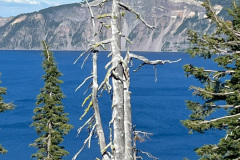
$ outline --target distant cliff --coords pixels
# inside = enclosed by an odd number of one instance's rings
[[[129,37],[134,43],[134,44],[130,46],[123,40],[122,45],[124,51],[129,46],[131,50],[140,51],[180,51],[186,49],[188,46],[188,42],[186,33],[188,29],[198,30],[200,32],[211,32],[213,28],[210,24],[209,21],[204,18],[205,14],[205,10],[201,5],[201,1],[191,0],[138,0],[130,1],[124,0],[132,7],[141,14],[144,19],[150,24],[156,26],[156,30],[151,30],[145,27],[142,23],[137,20],[136,16],[128,13],[125,14],[123,21],[123,33]],[[86,49],[91,39],[91,27],[90,16],[87,8],[84,5],[77,3],[53,7],[51,7],[40,11],[27,14],[23,14],[12,18],[0,18],[0,49],[41,49],[41,40],[46,40],[46,42],[52,46],[52,49],[63,50],[82,50]],[[100,39],[104,39],[110,36],[110,32],[104,27],[100,35]],[[111,6],[109,4],[101,10],[106,13],[110,12]],[[216,11],[221,11],[222,7],[220,6],[215,6]],[[104,21],[105,23],[109,23],[109,21]],[[100,26],[98,22],[99,28],[100,30]]]

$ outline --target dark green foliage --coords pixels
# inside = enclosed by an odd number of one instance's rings
[[[202,83],[202,88],[192,86],[191,89],[193,89],[195,95],[201,98],[200,102],[187,101],[187,106],[192,112],[188,120],[182,121],[183,125],[190,129],[191,133],[192,131],[203,133],[208,130],[213,129],[226,130],[226,136],[220,140],[218,144],[214,145],[206,145],[200,148],[196,149],[196,153],[201,157],[200,160],[220,160],[224,159],[229,160],[240,159],[240,113],[240,44],[240,5],[234,2],[232,4],[232,9],[228,9],[231,16],[231,20],[224,20],[216,15],[212,8],[209,0],[207,0],[202,4],[206,8],[207,16],[212,22],[216,24],[216,30],[214,34],[210,35],[205,34],[201,36],[197,33],[193,31],[189,31],[189,38],[192,46],[188,51],[192,57],[199,56],[208,59],[213,59],[219,67],[219,70],[213,70],[197,67],[190,64],[184,66],[186,76],[193,76]],[[226,109],[226,114],[222,117],[215,117],[212,113],[223,109]]]
[[[31,156],[39,160],[47,159],[48,160],[58,160],[63,158],[61,157],[68,155],[68,152],[64,150],[64,147],[59,145],[63,140],[63,136],[67,134],[73,126],[68,123],[69,119],[67,117],[68,114],[64,112],[64,107],[61,101],[64,97],[64,96],[59,85],[64,82],[58,79],[62,74],[58,69],[51,51],[50,52],[49,47],[43,40],[43,46],[44,48],[43,53],[44,59],[42,64],[45,74],[43,77],[45,84],[43,88],[41,89],[41,93],[37,96],[37,100],[36,105],[39,106],[34,109],[35,116],[34,114],[33,118],[34,122],[32,124],[35,128],[37,133],[40,137],[35,140],[35,143],[31,144],[31,145],[39,149],[36,153]]]
[[[5,104],[2,96],[2,95],[6,95],[6,90],[8,89],[1,87],[0,88],[0,113],[5,111],[6,110],[12,110],[14,106],[13,105],[12,103],[8,103],[8,105],[6,102]],[[0,82],[1,84],[1,80]]]
[[[7,110],[12,110],[14,107],[15,106],[11,103],[5,103],[3,99],[2,95],[6,95],[6,88],[0,87],[0,113],[1,113]],[[7,153],[7,149],[6,151],[1,145],[0,143],[0,154],[4,154]],[[0,82],[1,84],[1,80]]]

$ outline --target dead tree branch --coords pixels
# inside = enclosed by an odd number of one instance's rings
[[[87,52],[82,53],[78,59],[74,62],[76,63],[79,58],[85,54],[90,51],[89,55],[85,58],[83,65],[88,58],[88,56],[92,53],[93,68],[92,75],[84,80],[84,82],[78,87],[80,88],[87,80],[91,78],[93,79],[92,84],[92,93],[84,100],[83,105],[85,104],[87,100],[91,98],[91,100],[88,106],[85,110],[83,115],[82,115],[80,119],[81,119],[86,115],[90,108],[91,107],[93,107],[95,124],[94,124],[90,133],[88,137],[84,142],[84,144],[80,151],[75,155],[73,159],[78,156],[88,141],[88,148],[90,148],[91,140],[91,138],[95,131],[95,129],[98,136],[98,138],[100,147],[100,151],[101,151],[106,147],[104,131],[103,130],[100,114],[97,97],[98,88],[97,75],[97,60],[98,52],[100,52],[96,49],[101,46],[102,48],[106,50],[106,47],[103,45],[106,44],[111,43],[111,39],[107,39],[96,43],[91,45],[91,46],[87,51]],[[91,5],[88,2],[88,0],[86,0],[87,6],[88,4],[89,11],[91,15],[92,25],[94,33],[93,38],[93,42],[97,41],[96,40],[95,36],[97,35],[96,31],[95,20]],[[103,160],[110,160],[109,156],[101,152]],[[106,1],[102,1],[102,3],[108,2]]]
[[[134,160],[140,159],[144,159],[140,156],[137,156],[137,155],[140,151],[142,154],[146,154],[149,158],[151,158],[155,160],[157,160],[159,159],[153,156],[149,153],[148,152],[144,152],[138,149],[136,149],[136,141],[143,142],[145,141],[145,138],[150,139],[150,137],[149,136],[154,134],[152,133],[145,132],[139,131],[135,131],[135,125],[133,128],[133,152],[134,150],[133,156]]]
[[[78,131],[77,137],[85,126],[86,128],[86,124],[87,125],[94,121],[95,119],[95,114],[87,120],[84,124],[85,125],[81,126],[77,131]]]
[[[95,124],[92,128],[92,129],[88,137],[86,138],[82,147],[72,159],[72,160],[76,160],[76,159],[78,156],[82,151],[85,147],[88,142],[90,143],[91,139],[94,134],[94,131],[96,126]]]
[[[94,36],[98,35],[97,34],[96,32],[95,21],[94,15],[91,7],[88,2],[88,0],[86,0],[86,2],[88,6],[91,17],[92,25],[94,33],[93,37]]]
[[[163,60],[155,60],[151,61],[144,57],[145,56],[140,56],[132,53],[128,53],[129,55],[130,60],[134,58],[135,59],[137,59],[143,62],[136,70],[133,71],[136,72],[143,66],[147,64],[150,65],[162,65],[166,63],[175,63],[180,61],[182,59],[175,60],[177,61]]]
[[[119,34],[124,38],[127,39],[125,40],[131,44],[133,44],[133,42],[125,35],[120,32]]]
[[[94,124],[90,133],[90,135],[93,135],[94,133],[95,127],[96,129],[96,124]],[[88,143],[89,141],[88,145],[88,148],[92,147],[91,146],[91,137],[93,136],[90,137]]]
[[[93,75],[88,77],[81,83],[83,84],[81,84],[76,88],[75,92],[83,86],[86,82],[87,81],[92,78],[93,78]]]
[[[111,18],[112,16],[112,14],[110,13],[106,13],[104,14],[99,15],[98,14],[97,19],[99,19],[108,18],[106,17]]]
[[[91,94],[87,97],[86,97],[82,104],[82,107],[85,105],[86,101],[90,99],[92,96],[92,94]]]
[[[74,64],[78,63],[77,62],[80,58],[91,50],[91,48],[88,48],[85,52],[81,53],[79,57],[75,60]]]
[[[125,63],[127,63],[128,64],[131,60],[131,63],[133,58],[136,59],[137,59],[143,62],[144,63],[141,63],[139,67],[135,70],[133,71],[136,72],[140,69],[141,69],[141,67],[147,64],[148,65],[154,65],[155,71],[155,82],[157,81],[157,77],[156,73],[157,75],[156,65],[162,65],[166,63],[175,63],[180,61],[182,59],[175,60],[177,61],[163,60],[157,60],[151,61],[146,58],[147,57],[137,55],[132,53],[127,52],[127,54],[125,58]]]
[[[91,52],[89,52],[87,56],[85,58],[82,64],[81,68],[83,68],[87,60],[91,54]]]
[[[158,158],[153,156],[153,155],[150,154],[150,153],[139,150],[137,151],[140,152],[143,154],[145,154],[150,158],[155,159],[153,160],[158,160]]]
[[[129,6],[121,2],[118,3],[121,8],[126,10],[136,15],[139,20],[149,28],[151,29],[155,29],[155,27],[148,24],[141,16],[141,15]]]
[[[98,88],[98,90],[102,89],[106,89],[108,92],[109,94],[111,91],[112,87],[109,82],[111,75],[112,77],[111,73],[111,69],[108,69],[108,71],[103,82],[102,82]]]
[[[94,1],[89,5],[92,7],[99,7],[97,6],[103,7],[106,3],[107,2],[110,0],[102,0],[102,2],[97,2],[99,3],[94,4],[95,1]]]
[[[106,50],[106,46],[105,48],[104,44],[108,44],[111,43],[112,39],[107,39],[96,43],[92,45],[91,46],[91,47],[86,50],[86,51],[81,54],[80,55],[76,60],[74,63],[75,65],[79,59],[84,55],[90,51],[93,51],[97,49],[95,48],[98,48],[100,46],[104,49]]]

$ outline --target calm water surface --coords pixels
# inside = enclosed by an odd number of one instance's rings
[[[157,66],[157,81],[155,84],[155,72],[152,66],[143,66],[136,74],[132,71],[138,67],[139,62],[135,61],[130,73],[131,75],[131,85],[130,89],[132,93],[131,102],[132,102],[133,122],[137,130],[154,133],[149,140],[138,144],[138,148],[144,151],[148,152],[162,160],[181,160],[186,157],[192,160],[196,160],[197,156],[193,150],[205,144],[217,143],[219,138],[223,136],[224,132],[211,131],[203,135],[195,133],[189,136],[188,131],[181,125],[180,120],[187,119],[190,112],[186,109],[185,102],[186,99],[196,99],[188,89],[190,85],[199,85],[195,79],[185,77],[182,67],[184,64],[191,63],[199,66],[216,67],[211,61],[205,61],[199,58],[190,58],[188,54],[182,53],[148,53],[136,52],[151,59],[176,60],[182,58],[181,62],[161,66]],[[35,153],[36,149],[28,146],[38,137],[34,128],[29,126],[32,122],[33,110],[35,107],[36,97],[44,84],[41,78],[44,73],[41,64],[42,62],[41,51],[0,51],[0,72],[2,73],[1,80],[3,82],[0,87],[7,87],[7,91],[8,95],[4,97],[6,102],[12,102],[18,107],[14,110],[0,114],[0,142],[9,152],[5,155],[0,155],[0,160],[31,160],[31,154]],[[77,92],[74,91],[82,82],[86,77],[90,76],[91,70],[91,57],[86,63],[83,69],[81,69],[82,59],[75,65],[73,63],[81,52],[74,51],[54,51],[59,70],[64,74],[61,79],[65,82],[61,86],[66,97],[63,101],[65,107],[65,111],[69,113],[70,123],[74,125],[74,129],[65,137],[63,144],[71,154],[63,159],[70,160],[81,147],[87,135],[86,129],[77,137],[77,130],[92,113],[91,111],[81,122],[79,118],[84,112],[85,108],[81,107],[83,101],[90,92],[83,95],[89,85],[84,86]],[[101,114],[106,133],[108,136],[108,122],[111,118],[111,108],[110,97],[107,93],[103,93],[103,96],[99,98]],[[86,148],[79,156],[78,160],[93,160],[99,157],[99,147],[96,139],[92,139],[92,144],[90,149]],[[99,83],[102,81],[106,73],[104,67],[109,59],[106,52],[101,52],[98,57],[99,73]]]

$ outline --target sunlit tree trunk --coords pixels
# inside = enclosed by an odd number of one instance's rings
[[[97,53],[98,55],[97,51],[93,51],[93,78],[92,95],[92,99],[93,107],[95,115],[96,125],[96,129],[99,139],[99,143],[102,156],[103,160],[110,160],[108,156],[105,154],[105,150],[104,150],[106,146],[105,137],[102,125],[100,114],[98,103],[97,96],[98,87],[97,76]]]
[[[126,64],[124,64],[124,79],[123,77],[124,83],[124,125],[125,143],[125,160],[132,160],[133,158],[132,138],[132,113],[130,97],[131,92],[129,90],[130,83],[130,79],[128,63]],[[125,62],[128,62],[126,58],[125,57]]]
[[[125,140],[124,131],[124,107],[123,86],[123,82],[115,77],[115,78],[112,79],[113,91],[113,99],[112,103],[113,111],[112,115],[113,120],[113,124],[114,132],[113,130],[114,136],[114,140],[113,140],[115,151],[115,155],[114,153],[115,160],[119,160],[123,159],[124,155],[124,151],[125,143],[124,138]],[[114,74],[119,77],[123,77],[123,69],[121,63],[120,65],[121,53],[121,38],[120,34],[121,30],[121,18],[120,9],[118,4],[119,0],[113,0],[112,9],[112,21],[111,19],[112,37],[111,47],[112,55],[112,66],[116,66],[116,69],[114,70]]]

